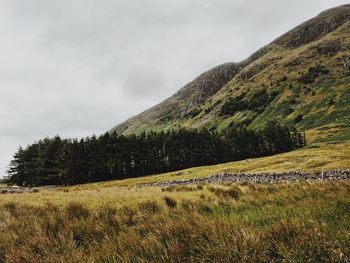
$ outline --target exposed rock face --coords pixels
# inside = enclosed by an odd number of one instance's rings
[[[339,40],[335,40],[337,41],[333,41],[326,43],[324,43],[320,45],[316,48],[319,54],[324,55],[333,56],[335,55],[342,50],[346,49],[347,48],[343,46],[341,41]]]
[[[240,65],[235,63],[227,63],[216,67],[204,73],[191,82],[185,86],[170,99],[177,99],[183,101],[185,101],[191,98],[187,108],[187,111],[197,104],[203,103],[207,99],[218,91],[234,77],[240,70]],[[188,112],[182,112],[183,114]]]
[[[300,46],[311,42],[321,38],[330,32],[331,32],[347,21],[349,20],[350,12],[350,5],[346,5],[335,8],[333,8],[323,12],[316,17],[306,22],[292,30],[275,41],[279,44],[285,44],[287,47],[292,48]]]
[[[341,57],[341,60],[343,64],[345,69],[350,70],[350,55],[345,55]]]
[[[217,92],[225,85],[240,71],[241,67],[238,63],[227,63],[218,66],[202,74],[191,82],[186,85],[171,97],[157,105],[135,117],[128,120],[124,123],[116,127],[117,132],[126,132],[130,123],[132,126],[136,119],[140,120],[140,124],[147,123],[157,120],[158,123],[166,123],[185,116],[185,115],[190,113],[209,98]]]

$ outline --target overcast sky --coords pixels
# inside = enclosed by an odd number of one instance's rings
[[[58,134],[64,137],[83,137],[93,134],[101,134],[127,118],[144,110],[171,95],[199,74],[208,69],[221,63],[242,60],[283,33],[328,8],[347,3],[349,1],[323,0],[289,1],[279,0],[96,0],[0,0],[0,176],[4,175],[8,164],[19,145],[25,146],[41,138]]]

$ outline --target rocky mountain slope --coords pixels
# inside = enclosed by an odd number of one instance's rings
[[[117,132],[127,134],[152,130],[171,129],[181,127],[204,127],[212,129],[221,129],[233,122],[253,128],[257,128],[273,118],[309,131],[309,135],[316,140],[340,140],[350,138],[350,5],[344,5],[324,12],[295,28],[261,49],[242,62],[224,64],[207,71],[185,86],[172,96],[161,103],[113,128]]]

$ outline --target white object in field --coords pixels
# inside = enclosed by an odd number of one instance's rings
[[[10,192],[12,192],[16,193],[21,191],[20,187],[16,185],[13,185],[10,190]]]

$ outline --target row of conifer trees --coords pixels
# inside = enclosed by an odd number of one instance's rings
[[[208,165],[249,158],[269,155],[289,151],[296,148],[305,146],[305,137],[295,129],[290,129],[275,122],[269,122],[264,128],[257,130],[252,130],[234,125],[230,125],[227,129],[220,133],[202,129],[182,129],[163,132],[152,132],[126,136],[115,133],[107,133],[99,137],[93,136],[82,139],[62,139],[58,136],[44,139],[29,145],[25,149],[21,148],[16,152],[8,170],[10,182],[20,185],[36,186],[41,185],[69,185],[129,178],[177,170],[195,166]]]

